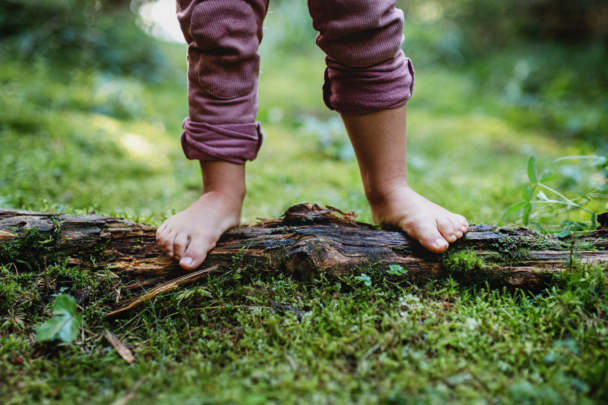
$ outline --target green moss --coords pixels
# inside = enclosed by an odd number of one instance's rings
[[[446,258],[441,262],[447,272],[452,273],[458,273],[462,274],[467,273],[476,273],[481,272],[485,264],[482,258],[478,256],[476,252],[470,249],[463,250],[450,252]]]
[[[490,248],[498,253],[498,256],[491,259],[491,263],[498,264],[514,265],[529,260],[531,251],[553,250],[562,251],[568,250],[568,246],[564,243],[558,240],[550,239],[545,235],[532,233],[532,236],[520,236],[506,235],[495,242],[489,244]]]
[[[505,277],[509,276],[510,274],[501,270],[495,265],[496,257],[484,258],[479,256],[477,252],[471,249],[463,249],[465,250],[454,251],[450,253],[441,261],[447,275],[457,281],[466,285],[477,285],[479,286],[488,284],[492,285],[498,283]]]
[[[582,314],[598,314],[607,304],[608,279],[602,269],[581,270],[577,267],[563,276],[556,287],[537,296],[463,287],[449,281],[421,287],[387,282],[370,268],[359,269],[373,279],[372,285],[364,287],[351,277],[338,282],[320,277],[308,283],[282,274],[245,270],[203,280],[201,286],[192,286],[164,295],[120,319],[108,321],[102,315],[116,300],[116,290],[109,284],[98,284],[91,296],[80,304],[87,331],[75,346],[32,345],[28,338],[32,326],[42,323],[49,308],[43,274],[19,275],[7,268],[0,268],[0,296],[11,299],[12,307],[0,314],[0,377],[7,383],[0,386],[0,395],[7,404],[28,403],[107,403],[123,397],[138,380],[143,382],[134,399],[135,403],[182,403],[198,397],[204,389],[206,402],[222,404],[254,402],[246,398],[266,398],[260,403],[403,403],[393,398],[412,398],[423,404],[442,394],[441,403],[487,402],[499,396],[506,403],[521,403],[522,395],[545,395],[549,389],[558,403],[602,403],[608,395],[606,380],[607,365],[596,359],[605,357],[606,347],[603,321],[591,321]],[[93,285],[96,274],[54,265],[47,274],[55,289],[75,295],[74,289]],[[479,276],[486,263],[473,252],[464,250],[450,254],[444,262],[452,275]],[[137,361],[129,366],[102,337],[103,330],[109,330],[134,351]],[[270,300],[306,313],[278,311]],[[480,391],[479,380],[486,385]]]
[[[13,263],[22,271],[31,271],[43,268],[45,256],[49,260],[50,253],[54,244],[53,235],[45,234],[41,233],[37,228],[28,228],[20,232],[16,230],[11,231],[19,234],[19,237],[11,241],[0,243],[0,265],[4,264],[13,265]]]

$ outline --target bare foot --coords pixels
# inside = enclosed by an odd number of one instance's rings
[[[347,130],[357,156],[366,195],[370,204],[374,221],[399,228],[417,240],[427,249],[436,253],[442,253],[468,230],[468,223],[464,217],[454,214],[424,198],[407,186],[406,177],[406,104],[400,107],[387,109],[360,115],[342,115]]]
[[[198,200],[185,210],[169,218],[157,231],[156,237],[158,246],[168,255],[180,261],[181,267],[187,270],[192,270],[198,267],[204,260],[208,251],[214,248],[218,240],[223,233],[232,228],[240,225],[241,208],[243,199],[220,192],[210,192],[202,195]]]
[[[229,229],[239,226],[242,206],[246,194],[245,177],[245,165],[232,163],[224,161],[208,161],[200,163],[203,179],[203,194],[198,200],[185,210],[167,219],[157,231],[156,239],[159,246],[166,254],[180,261],[181,267],[187,270],[192,270],[198,267],[204,260],[209,250],[213,249],[220,236]]]
[[[453,243],[467,232],[469,227],[467,220],[462,216],[451,212],[421,196],[408,186],[401,186],[370,200],[374,222],[397,227],[416,239],[427,249],[435,253],[441,253],[448,249],[449,243]]]

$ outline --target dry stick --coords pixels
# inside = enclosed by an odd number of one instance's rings
[[[111,317],[130,310],[137,307],[161,294],[169,292],[181,286],[198,280],[216,270],[220,266],[216,265],[211,267],[191,273],[164,283],[156,287],[137,297],[124,301],[120,307],[105,315],[107,317]]]
[[[157,277],[152,279],[141,281],[142,282],[137,281],[131,284],[121,287],[127,290],[135,289],[136,288],[145,286],[150,284],[154,284],[164,279],[164,277]]]
[[[17,275],[18,277],[19,275],[19,273],[17,268],[14,262],[12,263],[14,268]]]

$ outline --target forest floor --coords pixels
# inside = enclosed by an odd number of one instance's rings
[[[3,403],[148,403],[244,403],[385,403],[389,404],[604,403],[608,398],[608,277],[606,269],[575,267],[547,290],[533,293],[488,290],[483,286],[461,286],[449,279],[423,286],[397,285],[378,279],[369,287],[356,279],[297,281],[282,273],[264,274],[236,266],[235,272],[161,298],[120,320],[104,320],[103,311],[118,298],[105,281],[111,269],[98,276],[60,265],[49,266],[43,274],[54,282],[50,292],[41,271],[16,273],[11,265],[0,267],[0,395]],[[182,46],[163,45],[169,60],[167,79],[159,84],[94,72],[74,71],[62,76],[42,64],[4,63],[0,70],[0,206],[57,212],[90,212],[120,216],[155,225],[193,201],[201,193],[200,168],[183,157],[179,140],[181,120],[187,115]],[[580,164],[553,161],[561,156],[597,154],[597,145],[520,123],[518,113],[501,103],[502,94],[477,87],[474,75],[439,67],[417,72],[415,94],[408,106],[408,178],[412,187],[435,202],[478,223],[500,223],[503,209],[521,199],[521,188],[527,181],[526,162],[535,154],[542,169],[551,168],[560,174],[555,187],[573,193],[603,179]],[[287,57],[270,52],[264,56],[260,81],[260,113],[266,141],[257,160],[247,164],[248,193],[242,220],[279,216],[288,206],[302,202],[327,204],[356,212],[363,222],[371,220],[360,182],[357,165],[338,116],[326,110],[319,96],[324,63],[322,53]],[[82,308],[86,331],[74,345],[33,342],[33,328],[49,317],[54,293],[73,293],[84,288],[94,288],[97,295]],[[135,352],[136,362],[128,366],[101,335],[108,329]],[[304,318],[275,310],[268,299],[308,311]],[[606,210],[605,199],[588,205],[599,213]]]

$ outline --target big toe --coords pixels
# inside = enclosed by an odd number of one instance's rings
[[[429,221],[419,224],[411,231],[406,231],[411,236],[417,239],[421,244],[424,247],[428,250],[435,253],[442,253],[449,247],[449,243],[444,238],[438,230],[437,225]]]
[[[198,236],[193,238],[192,239],[186,251],[181,259],[179,263],[181,267],[187,270],[193,270],[200,266],[205,259],[208,252],[210,250],[215,246],[215,243],[207,237]]]

